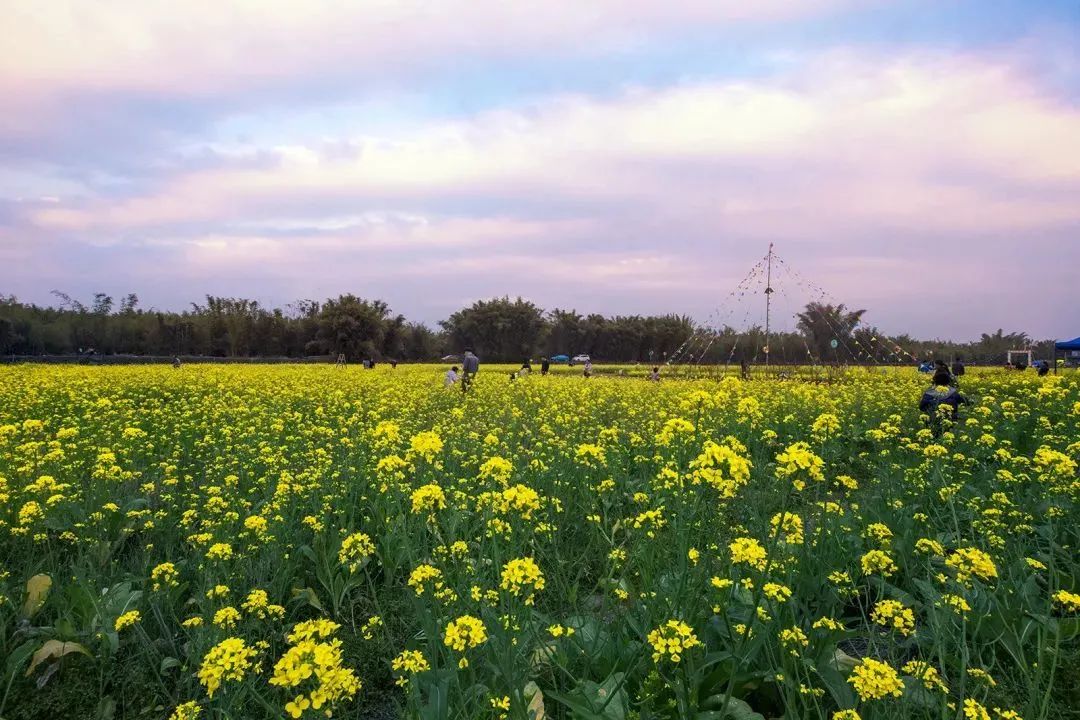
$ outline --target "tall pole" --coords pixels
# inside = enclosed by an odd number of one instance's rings
[[[765,292],[766,296],[765,340],[765,348],[764,346],[766,368],[769,368],[770,341],[771,294],[774,292],[771,286],[771,270],[773,254],[773,243],[770,243],[767,256],[767,280]]]

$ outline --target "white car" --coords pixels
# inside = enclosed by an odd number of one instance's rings
[[[584,363],[590,361],[590,356],[586,354],[581,354],[573,357],[571,360],[572,363]]]

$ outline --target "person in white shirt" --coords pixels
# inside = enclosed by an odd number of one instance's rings
[[[454,366],[446,372],[444,383],[444,386],[449,387],[456,383],[458,379],[458,368]]]

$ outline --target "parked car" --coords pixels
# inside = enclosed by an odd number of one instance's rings
[[[586,354],[580,354],[573,357],[570,362],[571,365],[581,363],[590,362],[590,356]]]

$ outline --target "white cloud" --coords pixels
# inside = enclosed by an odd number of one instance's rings
[[[497,111],[459,122],[430,126],[405,139],[342,138],[362,148],[355,158],[331,158],[317,152],[321,137],[308,147],[273,148],[280,161],[262,166],[205,170],[180,175],[149,194],[122,199],[100,198],[83,205],[39,207],[33,216],[43,228],[110,233],[193,223],[235,224],[308,215],[313,218],[390,209],[428,215],[433,207],[466,203],[506,206],[510,215],[538,202],[601,222],[614,208],[676,222],[689,220],[749,236],[811,238],[827,233],[854,234],[919,227],[934,232],[1022,231],[1079,221],[1080,146],[1065,139],[1080,136],[1080,110],[1041,94],[1029,78],[977,57],[906,57],[887,59],[847,52],[814,58],[794,74],[756,81],[702,83],[653,91],[636,91],[605,101],[579,96],[553,98],[525,112]]]

